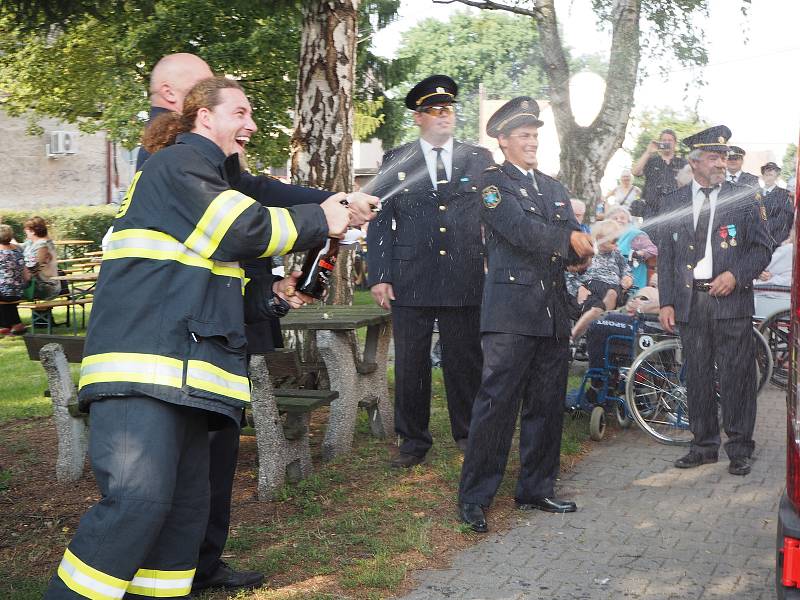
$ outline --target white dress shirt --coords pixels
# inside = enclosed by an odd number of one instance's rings
[[[431,181],[434,189],[437,189],[437,171],[436,167],[437,153],[434,149],[434,146],[420,137],[420,143],[426,163]],[[450,138],[446,143],[441,146],[442,149],[441,154],[448,180],[452,179],[453,138]]]
[[[763,188],[763,194],[765,195],[769,193],[777,187],[778,186],[774,185],[768,188]]]
[[[526,178],[529,173],[533,183],[534,190],[535,188],[538,193],[539,189],[536,182],[535,175],[533,170],[527,170],[513,163],[512,163]]]
[[[709,199],[710,206],[709,223],[706,241],[706,248],[704,257],[697,262],[693,271],[694,279],[711,279],[713,276],[713,264],[712,241],[713,225],[718,194],[720,189],[718,185],[712,189]],[[701,190],[702,186],[694,179],[692,185],[693,213],[693,221],[695,229],[698,223],[700,212],[706,197]]]
[[[727,175],[727,180],[734,183],[738,182],[738,180],[741,175],[742,171],[740,170],[734,174],[726,173]]]

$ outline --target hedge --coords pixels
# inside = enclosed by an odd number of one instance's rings
[[[21,242],[25,240],[23,225],[24,221],[33,216],[41,216],[48,225],[48,234],[53,240],[64,239],[72,239],[91,240],[95,242],[89,247],[81,248],[87,251],[100,249],[100,242],[110,226],[119,207],[115,205],[102,205],[104,206],[59,207],[42,208],[34,211],[24,211],[0,210],[0,221],[11,226],[14,231],[16,239]]]

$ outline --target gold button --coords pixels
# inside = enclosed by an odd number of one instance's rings
[[[687,269],[691,269],[694,267],[690,264],[688,264],[687,267]]]
[[[439,207],[438,207],[440,211],[444,211],[446,210],[446,206],[444,205],[439,205]]]
[[[513,276],[509,276],[509,281],[513,281],[511,282],[515,281],[515,277]]]
[[[551,262],[555,262],[557,259],[556,255],[551,257]]]
[[[689,288],[691,287],[690,284],[686,284],[685,287]]]
[[[440,226],[439,231],[443,233],[446,232],[446,228],[445,227],[441,227]]]
[[[446,255],[446,251],[445,250],[441,250],[440,249],[439,254],[443,256]]]
[[[693,245],[689,245],[689,250],[694,250],[694,246]]]

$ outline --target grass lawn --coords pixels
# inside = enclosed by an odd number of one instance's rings
[[[263,589],[234,596],[239,599],[270,600],[297,598],[316,600],[345,598],[368,599],[386,598],[412,584],[409,574],[413,569],[445,566],[455,552],[485,539],[464,529],[455,516],[455,499],[462,458],[451,438],[440,370],[435,368],[431,426],[435,446],[427,464],[404,472],[388,468],[391,443],[371,437],[365,413],[360,414],[353,452],[327,464],[319,459],[327,412],[315,411],[311,427],[315,472],[309,479],[284,487],[273,502],[258,502],[256,494],[257,462],[254,438],[243,437],[234,491],[232,527],[224,559],[237,567],[260,570],[268,577]],[[0,338],[0,352],[4,373],[0,381],[0,598],[39,599],[67,543],[74,533],[80,516],[98,498],[90,472],[75,484],[60,484],[54,479],[55,435],[49,418],[50,402],[41,395],[47,384],[40,364],[29,360],[21,338]],[[518,464],[515,450],[498,497],[489,514],[492,531],[507,528],[514,521],[513,490]],[[561,462],[569,468],[580,454],[588,436],[588,419],[565,419]],[[357,304],[371,303],[368,292],[357,292]],[[201,596],[207,600],[220,600],[230,596],[223,592]]]

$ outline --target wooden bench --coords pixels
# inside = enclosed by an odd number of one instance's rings
[[[32,310],[31,323],[31,329],[34,333],[37,327],[45,327],[48,334],[52,334],[52,328],[54,324],[52,316],[52,308],[65,307],[72,311],[72,316],[73,330],[77,331],[76,307],[80,307],[82,316],[81,323],[85,328],[85,306],[93,302],[93,298],[84,298],[76,299],[64,298],[45,301],[28,301],[19,303],[19,308],[28,309]],[[69,317],[66,324],[70,322]]]
[[[270,354],[251,357],[251,370],[259,371],[252,378],[253,382],[250,425],[241,432],[245,435],[255,435],[260,447],[268,447],[272,451],[260,454],[259,474],[264,477],[262,497],[271,497],[287,481],[296,481],[310,476],[312,468],[308,433],[311,411],[329,405],[340,396],[337,391],[283,388],[273,389],[265,359]],[[78,404],[77,391],[69,366],[82,360],[85,337],[45,334],[27,334],[24,339],[30,360],[40,360],[47,376],[58,437],[58,454],[56,472],[58,481],[75,481],[82,475],[88,439],[88,414],[80,411]],[[282,351],[274,357],[276,364],[290,364],[290,358],[283,355],[290,351]]]

